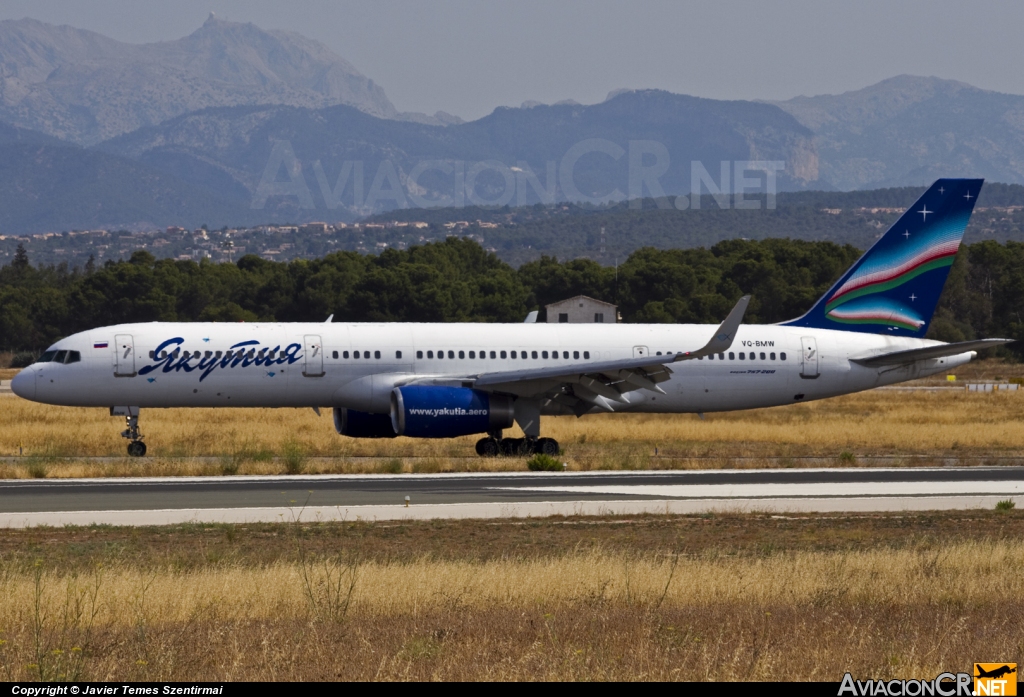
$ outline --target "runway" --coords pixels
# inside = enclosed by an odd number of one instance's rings
[[[0,480],[0,528],[45,525],[153,525],[189,522],[252,522],[520,517],[759,510],[783,512],[830,511],[879,511],[992,508],[997,501],[1010,499],[1024,506],[1024,467],[752,470],[381,475],[253,476],[215,477],[46,480]]]

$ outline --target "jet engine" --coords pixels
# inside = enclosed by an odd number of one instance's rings
[[[391,394],[391,420],[395,431],[400,435],[424,438],[447,438],[493,431],[511,427],[513,423],[513,399],[505,395],[496,395],[465,387],[421,386],[396,387]]]
[[[335,428],[339,434],[357,438],[392,438],[396,437],[391,418],[388,414],[372,414],[351,409],[334,407],[333,414]]]

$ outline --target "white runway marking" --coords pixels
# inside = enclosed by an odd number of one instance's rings
[[[594,494],[691,499],[730,499],[796,497],[877,497],[1019,495],[1024,493],[1024,481],[951,481],[947,482],[866,482],[828,483],[767,483],[745,484],[583,485],[524,487],[492,487],[492,489],[561,493]]]

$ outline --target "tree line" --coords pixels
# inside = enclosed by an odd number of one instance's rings
[[[336,321],[455,322],[521,322],[527,313],[552,302],[581,294],[617,303],[625,323],[717,323],[743,293],[753,295],[746,319],[751,323],[772,323],[800,316],[858,257],[861,251],[850,245],[787,239],[727,240],[707,248],[662,250],[643,247],[614,267],[586,259],[563,261],[546,256],[514,268],[472,240],[454,237],[401,250],[389,249],[376,256],[340,251],[317,259],[274,262],[250,254],[231,264],[157,259],[147,251],[135,251],[129,259],[71,268],[66,265],[33,265],[23,248],[0,271],[0,350],[20,353],[22,362],[63,336],[99,326],[148,321],[323,321],[332,313]],[[1024,338],[1024,243],[983,241],[961,248],[928,336],[948,341],[990,336]]]

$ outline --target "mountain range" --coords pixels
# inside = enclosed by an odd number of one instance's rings
[[[526,205],[571,200],[608,200],[665,195],[659,204],[680,206],[677,196],[691,192],[698,162],[706,193],[719,186],[729,190],[741,175],[731,163],[754,160],[782,163],[777,182],[780,191],[867,189],[926,184],[940,176],[981,176],[993,181],[1024,184],[1024,96],[1001,94],[934,77],[899,76],[858,91],[769,102],[712,100],[654,90],[617,90],[599,104],[525,102],[520,108],[503,107],[469,124],[449,114],[399,113],[380,86],[325,46],[299,35],[211,17],[195,32],[179,40],[140,45],[126,44],[89,31],[30,20],[0,21],[0,234],[94,227],[130,227],[351,219],[391,208],[471,204]]]

